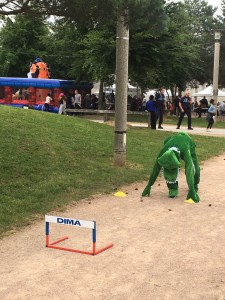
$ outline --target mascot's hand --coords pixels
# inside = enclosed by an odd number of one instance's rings
[[[186,199],[190,199],[190,198],[196,203],[197,203],[201,200],[200,199],[198,195],[195,191],[189,191]]]
[[[142,193],[142,195],[143,197],[148,196],[150,196],[151,187],[147,185]]]

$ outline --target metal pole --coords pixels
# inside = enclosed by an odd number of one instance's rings
[[[215,38],[214,55],[214,62],[213,79],[213,98],[215,101],[216,112],[215,117],[215,121],[217,118],[217,106],[218,90],[219,72],[219,66],[220,48],[220,31],[215,30]]]
[[[129,28],[126,21],[127,11],[122,12],[124,13],[118,16],[117,23],[116,51],[116,90],[115,113],[115,132],[114,155],[114,165],[119,166],[124,166],[126,161],[126,138],[127,116],[127,95],[128,73],[128,64],[129,42]]]

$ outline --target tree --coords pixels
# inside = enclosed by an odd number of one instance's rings
[[[78,69],[77,65],[79,61],[79,57],[78,53],[79,49],[79,43],[81,36],[81,34],[75,26],[70,22],[64,18],[60,18],[49,24],[50,27],[48,39],[46,41],[47,46],[49,55],[49,64],[51,65],[51,69],[52,77],[55,78],[73,79],[80,80],[90,80],[92,79],[86,75],[88,74],[83,75]]]
[[[25,14],[18,14],[15,19],[7,18],[6,21],[0,31],[0,56],[1,72],[1,76],[11,76],[26,77],[29,70],[29,63],[33,60],[38,56],[44,58],[46,52],[45,39],[48,33],[47,25],[45,23],[45,18],[38,16],[32,16]]]
[[[149,1],[144,1],[140,7],[135,7],[135,4],[140,1],[133,1],[134,7],[125,6],[120,9],[117,14],[117,46],[116,71],[117,93],[115,112],[115,135],[114,164],[123,166],[125,164],[126,156],[126,139],[127,105],[127,92],[128,70],[128,64],[129,42],[129,24],[128,22],[129,18],[132,19],[132,9],[135,8],[135,9],[139,8],[138,13],[143,15],[144,9],[149,8]],[[159,15],[163,15],[163,3],[158,1],[156,4],[155,8]],[[151,21],[147,24],[150,25]],[[156,23],[160,23],[157,20]]]
[[[196,44],[192,34],[190,34],[190,18],[188,10],[184,9],[184,5],[181,3],[171,3],[166,7],[167,13],[169,17],[168,28],[167,32],[161,35],[158,40],[158,48],[161,55],[159,74],[158,86],[164,86],[167,88],[171,88],[172,92],[174,86],[177,86],[180,90],[184,90],[188,81],[192,79],[192,74],[194,70],[198,67],[197,61],[198,57],[198,47],[196,47]]]
[[[115,73],[116,41],[115,39],[117,14],[119,10],[129,6],[129,15],[125,22],[129,23],[131,34],[131,50],[129,54],[131,65],[129,73],[129,77],[145,87],[150,80],[154,72],[148,70],[149,61],[153,61],[152,57],[158,51],[153,51],[151,56],[146,46],[144,40],[147,36],[149,41],[154,41],[155,33],[160,34],[166,23],[166,18],[163,14],[163,1],[155,0],[153,3],[148,1],[117,1],[79,1],[75,0],[69,1],[38,1],[39,5],[35,7],[36,1],[32,1],[7,1],[10,5],[11,13],[18,13],[18,9],[28,12],[33,15],[34,13],[41,14],[44,10],[46,14],[53,13],[65,16],[64,18],[58,18],[51,27],[51,34],[47,41],[48,49],[51,54],[49,57],[52,68],[53,76],[66,78],[70,77],[82,79],[83,74],[95,81],[98,80],[110,81],[113,77],[109,74]],[[0,14],[4,11],[4,2],[1,7]],[[141,38],[143,30],[145,33],[142,40]],[[144,64],[139,62],[145,58]],[[8,14],[9,8],[4,13]],[[86,10],[84,14],[79,12]],[[145,76],[146,72],[151,76]],[[142,53],[143,45],[145,50]]]
[[[221,31],[221,35],[220,46],[221,47],[220,52],[221,53],[220,57],[220,61],[219,78],[219,84],[221,87],[225,87],[225,75],[224,77],[225,71],[225,58],[223,54],[225,51],[225,13],[225,0],[223,0],[221,1],[222,17],[221,15],[218,19],[218,24],[217,24],[215,29],[223,29],[223,31]]]
[[[166,10],[169,18],[168,29],[158,40],[158,46],[157,48],[161,55],[160,66],[161,73],[157,73],[160,79],[159,84],[172,89],[177,86],[180,90],[184,90],[188,82],[199,82],[203,83],[212,78],[212,68],[210,71],[210,64],[212,67],[212,53],[213,47],[211,29],[215,26],[216,21],[214,17],[215,10],[204,1],[199,0],[197,1],[184,1],[184,3],[171,3],[166,6]]]
[[[214,44],[213,37],[213,33],[212,31],[215,27],[217,23],[215,16],[216,9],[214,8],[205,1],[200,0],[196,1],[189,1],[185,0],[185,7],[189,13],[191,17],[191,23],[189,27],[193,35],[193,39],[199,52],[199,59],[198,64],[199,68],[193,73],[193,78],[199,81],[200,83],[209,82],[212,80],[213,60],[213,48]]]
[[[82,69],[93,78],[94,81],[100,81],[99,100],[98,104],[99,109],[103,109],[103,83],[105,82],[109,84],[112,83],[112,79],[114,79],[115,69],[116,50],[115,45],[115,28],[108,26],[107,27],[103,26],[101,29],[93,30],[89,31],[85,37],[80,42],[81,48],[79,52],[80,60],[82,63]]]
[[[87,26],[94,28],[98,23],[103,24],[109,18],[117,22],[116,37],[116,75],[117,89],[115,119],[115,140],[114,163],[117,165],[124,165],[126,157],[126,128],[127,92],[128,70],[129,31],[129,27],[133,24],[139,25],[144,24],[148,28],[154,24],[156,28],[164,25],[164,18],[160,18],[164,13],[164,0],[158,0],[151,1],[147,0],[107,0],[103,1],[97,0],[63,0],[59,1],[55,0],[30,0],[7,1],[5,0],[0,8],[0,14],[7,14],[9,9],[13,13],[18,13],[18,9],[31,14],[36,13],[42,13],[60,16],[64,16],[74,21],[78,24],[85,22]],[[86,13],[84,18],[83,10]]]

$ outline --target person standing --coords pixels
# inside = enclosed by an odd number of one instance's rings
[[[221,116],[224,116],[225,114],[225,101],[223,101],[223,102],[219,104],[219,111]]]
[[[114,90],[112,90],[110,94],[110,102],[115,105],[115,97]]]
[[[152,95],[150,95],[149,99],[146,103],[146,109],[149,113],[150,111],[151,125],[151,129],[156,129],[156,101],[154,100],[154,96]]]
[[[48,93],[46,97],[45,104],[44,105],[45,111],[49,111],[50,101],[51,103],[52,99],[50,93]]]
[[[65,96],[66,100],[66,108],[69,109],[74,109],[74,98],[72,93],[68,91]],[[67,115],[72,115],[73,113],[69,111],[68,110]]]
[[[203,99],[200,100],[200,104],[198,110],[198,114],[199,116],[197,117],[201,118],[203,112],[205,115],[205,110],[203,110],[209,107],[208,105],[208,101],[204,95]]]
[[[83,108],[86,109],[91,109],[92,107],[91,103],[91,99],[90,94],[86,94],[83,100]]]
[[[18,94],[18,100],[23,100],[23,96],[22,89],[19,89]]]
[[[180,112],[179,104],[180,100],[181,99],[177,96],[176,96],[173,101],[174,113],[174,115],[179,116]]]
[[[59,98],[59,110],[58,114],[66,114],[65,112],[66,102],[66,98],[64,94],[62,93],[60,93]]]
[[[201,108],[208,108],[208,101],[204,95],[203,99],[200,100]]]
[[[98,99],[96,95],[94,94],[92,94],[91,97],[91,101],[92,109],[98,109]]]
[[[211,104],[208,110],[207,118],[208,124],[206,131],[210,131],[208,130],[211,129],[214,123],[214,119],[216,112],[215,101],[216,100],[212,99],[211,98],[210,103]]]
[[[166,104],[164,92],[165,91],[164,88],[160,88],[159,93],[160,94],[157,94],[155,98],[156,98],[157,115],[158,115],[159,120],[158,125],[158,129],[163,129],[162,125],[163,121],[163,117],[166,106]]]
[[[184,115],[186,114],[188,118],[188,130],[193,130],[193,128],[191,126],[192,119],[191,118],[191,111],[192,101],[190,97],[190,92],[188,90],[184,93],[186,94],[180,99],[179,106],[181,111],[179,119],[177,124],[177,128],[175,129],[180,129],[180,126],[182,122]]]
[[[81,96],[78,91],[79,90],[75,90],[75,100],[74,101],[75,109],[80,109],[81,107]]]

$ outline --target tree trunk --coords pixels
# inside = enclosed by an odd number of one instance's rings
[[[215,101],[215,108],[216,112],[215,117],[215,122],[217,118],[217,105],[218,91],[219,73],[219,68],[220,50],[220,41],[218,40],[215,41],[214,50],[214,61],[213,78],[213,98]]]
[[[104,109],[104,103],[103,99],[104,101],[103,92],[104,83],[102,80],[100,81],[99,92],[98,105],[98,109]]]
[[[127,115],[127,94],[128,72],[128,64],[129,42],[129,27],[125,22],[125,18],[127,14],[125,10],[122,14],[118,15],[117,24],[116,50],[116,88],[115,111],[115,125],[114,160],[114,164],[117,166],[124,166],[126,161],[126,137]]]

